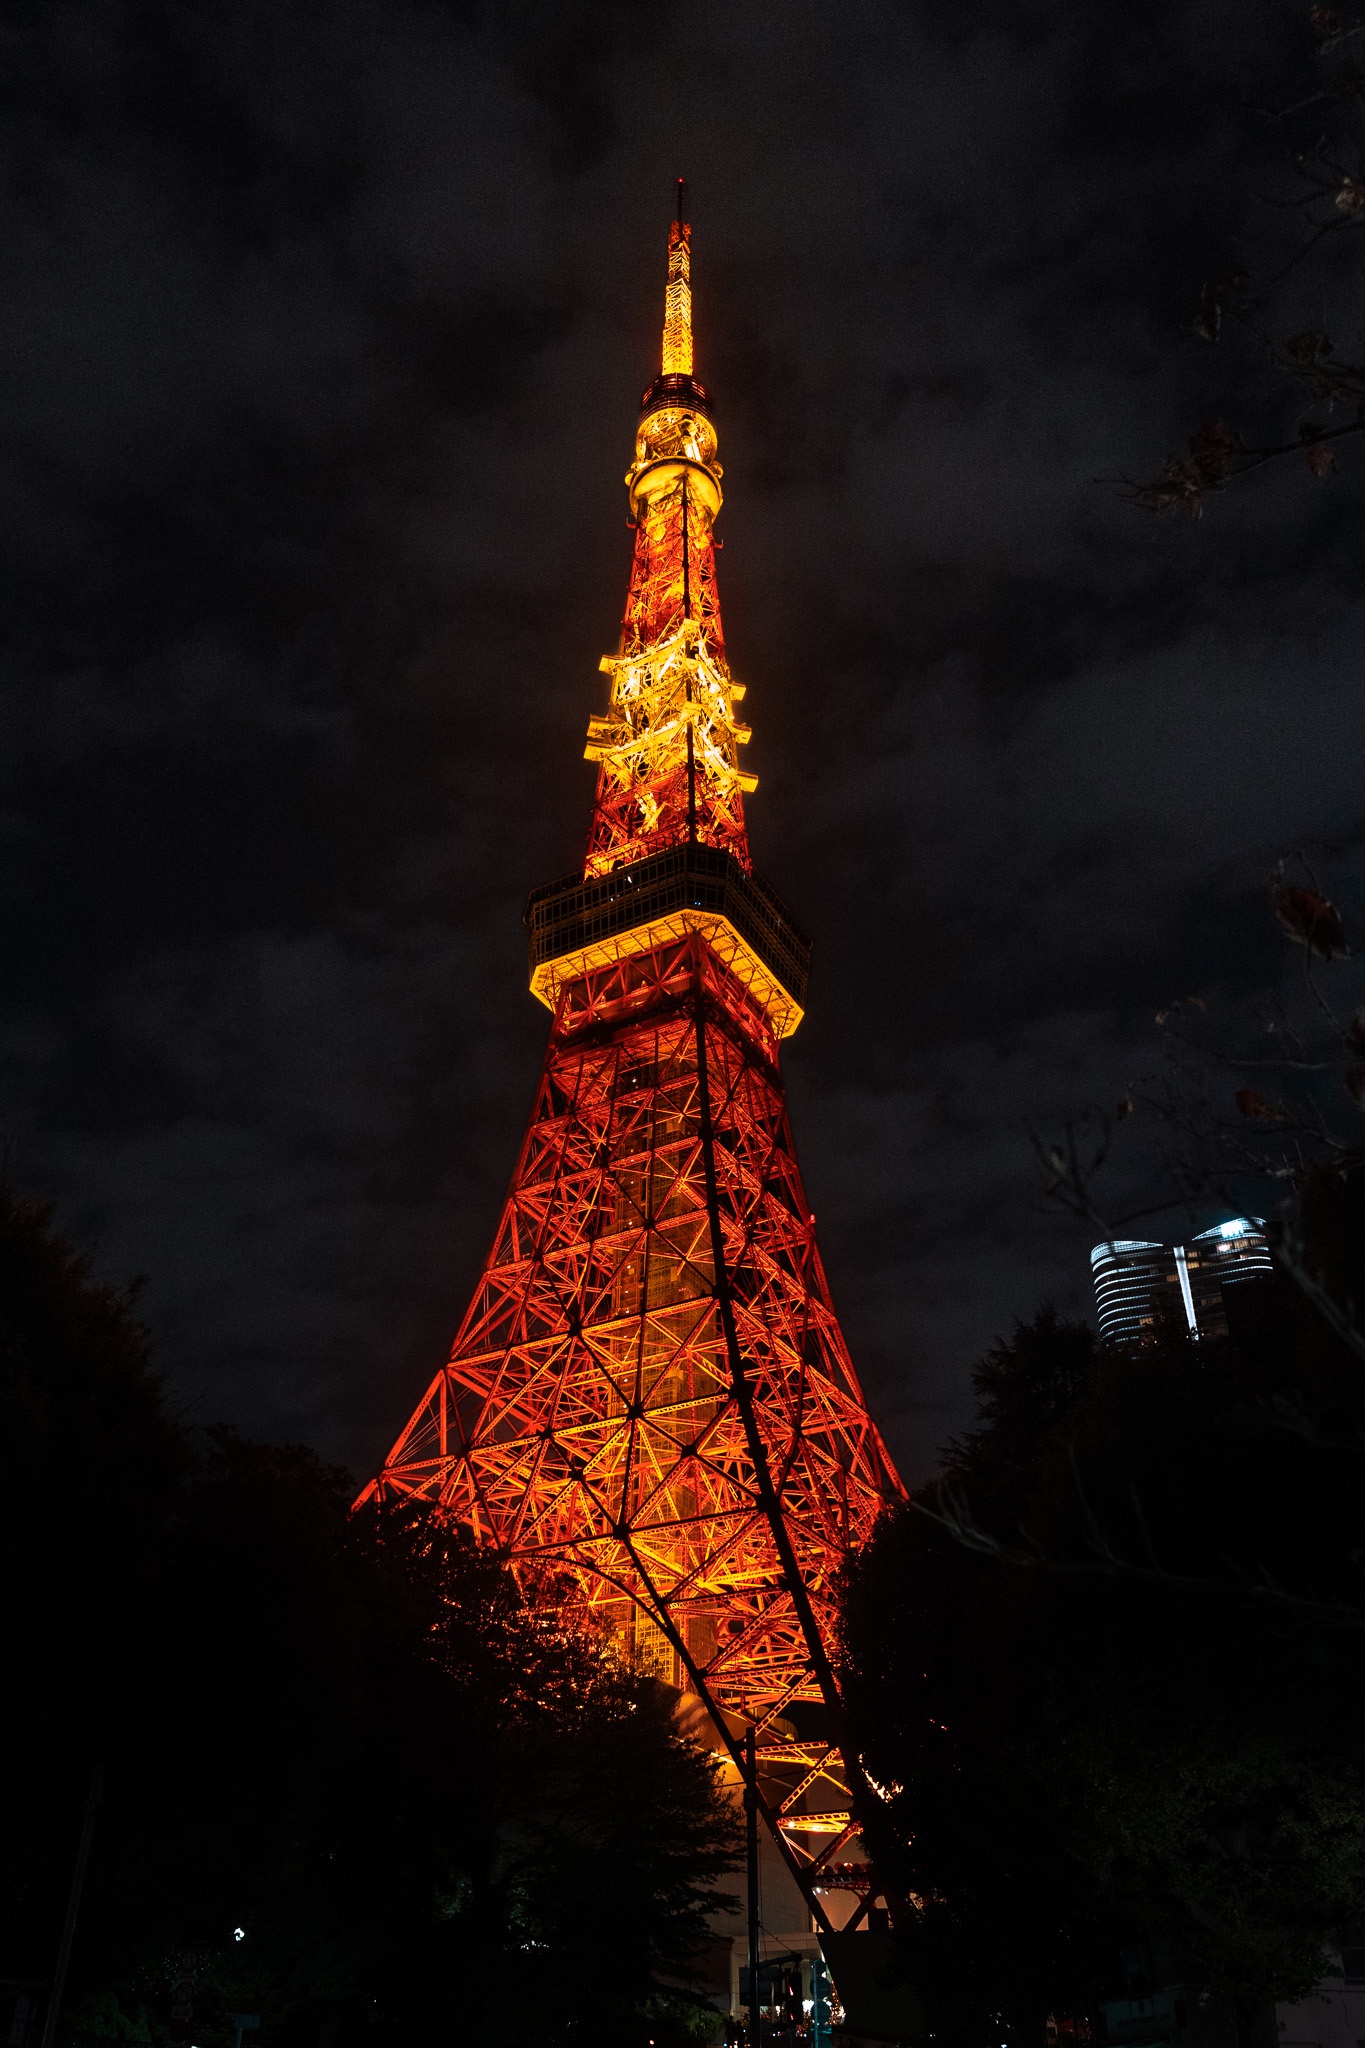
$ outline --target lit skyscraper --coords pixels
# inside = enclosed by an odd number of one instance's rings
[[[1228,1334],[1223,1289],[1270,1274],[1272,1264],[1262,1219],[1238,1217],[1196,1235],[1187,1245],[1116,1239],[1097,1244],[1090,1255],[1101,1337],[1119,1344],[1152,1343],[1168,1330],[1184,1330],[1195,1341],[1223,1338]]]
[[[1101,1339],[1116,1343],[1152,1342],[1162,1330],[1175,1326],[1181,1312],[1173,1249],[1159,1242],[1114,1239],[1095,1246],[1090,1255]]]

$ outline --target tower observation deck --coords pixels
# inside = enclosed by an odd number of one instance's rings
[[[605,708],[588,723],[586,757],[597,764],[596,796],[581,869],[532,893],[526,912],[531,987],[554,1018],[533,1110],[491,1248],[452,1349],[364,1497],[425,1502],[506,1558],[530,1596],[578,1600],[657,1675],[688,1695],[738,1769],[748,1731],[757,1733],[760,1809],[819,1929],[841,1884],[857,1889],[856,1812],[869,1791],[840,1744],[840,1704],[831,1659],[837,1572],[901,1485],[865,1404],[830,1298],[789,1125],[778,1050],[804,1013],[810,942],[752,865],[745,823],[744,691],[726,661],[712,534],[723,491],[710,398],[693,369],[689,230],[681,206],[670,229],[661,369],[645,391],[627,481],[635,554],[618,648],[600,664],[609,682]]]

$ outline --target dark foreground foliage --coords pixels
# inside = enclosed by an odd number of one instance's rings
[[[191,2040],[215,2048],[233,2039],[232,2012],[260,2013],[262,2044],[375,2042],[681,2044],[696,2036],[697,2007],[679,1988],[734,1848],[732,1816],[703,1753],[678,1738],[662,1688],[613,1666],[591,1639],[525,1608],[498,1564],[424,1518],[350,1516],[351,1481],[304,1449],[255,1445],[223,1429],[196,1442],[169,1417],[129,1295],[95,1286],[44,1210],[0,1194],[0,1578],[5,1604],[7,1761],[0,1792],[0,1977],[29,1980],[50,1975],[92,1768],[106,1779],[62,2033],[74,2048],[109,2042],[164,2043],[179,1955],[200,1957]]]
[[[1322,1974],[1322,1949],[1365,1910],[1365,1368],[1298,1288],[1282,1275],[1243,1294],[1228,1342],[1194,1348],[1175,1330],[1153,1348],[1111,1356],[1047,1309],[988,1356],[976,1375],[983,1425],[950,1453],[944,1480],[885,1522],[850,1578],[845,1621],[850,1705],[867,1765],[887,1793],[881,1847],[900,1884],[924,1903],[903,1937],[906,1965],[927,1991],[941,2037],[961,2042],[1040,2037],[1045,2013],[1114,1996],[1119,1944],[1146,1941],[1181,1957],[1187,1979],[1211,1992],[1245,2035],[1270,2000],[1304,1994]],[[1315,1181],[1314,1244],[1339,1296],[1363,1303],[1360,1197],[1352,1174]]]

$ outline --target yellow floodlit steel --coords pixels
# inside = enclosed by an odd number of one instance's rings
[[[801,1023],[804,1011],[724,914],[684,905],[661,918],[612,935],[538,965],[531,976],[531,991],[553,1012],[564,987],[594,971],[650,951],[690,932],[701,933],[718,959],[762,1007],[777,1038],[789,1037]]]
[[[685,223],[675,222],[670,229],[662,359],[663,373],[691,376],[693,368],[693,346],[691,314],[690,267],[690,229]]]
[[[657,817],[655,788],[689,764],[717,802],[731,804],[736,792],[752,793],[758,778],[738,768],[737,749],[749,743],[752,730],[735,718],[735,699],[744,692],[711,648],[703,625],[686,618],[669,637],[636,653],[602,659],[601,668],[613,678],[608,713],[590,719],[584,758],[601,764],[604,778],[640,806],[640,828],[646,834]],[[610,857],[593,869],[600,872],[617,863]]]

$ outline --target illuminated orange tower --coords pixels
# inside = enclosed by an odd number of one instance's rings
[[[532,990],[554,1014],[548,1051],[531,1118],[490,1252],[453,1348],[369,1492],[429,1502],[507,1557],[527,1588],[558,1598],[569,1590],[663,1677],[698,1696],[738,1765],[744,1731],[757,1729],[762,1810],[820,1926],[855,1830],[857,1764],[839,1752],[839,1701],[830,1661],[836,1574],[900,1484],[863,1399],[827,1289],[787,1116],[778,1047],[802,1019],[810,945],[784,905],[753,870],[745,829],[742,694],[725,660],[711,530],[723,498],[708,396],[693,374],[689,238],[681,192],[671,232],[661,372],[646,390],[627,486],[637,540],[619,650],[600,664],[611,681],[607,709],[590,721],[586,756],[600,767],[583,871],[534,892],[527,907]]]

